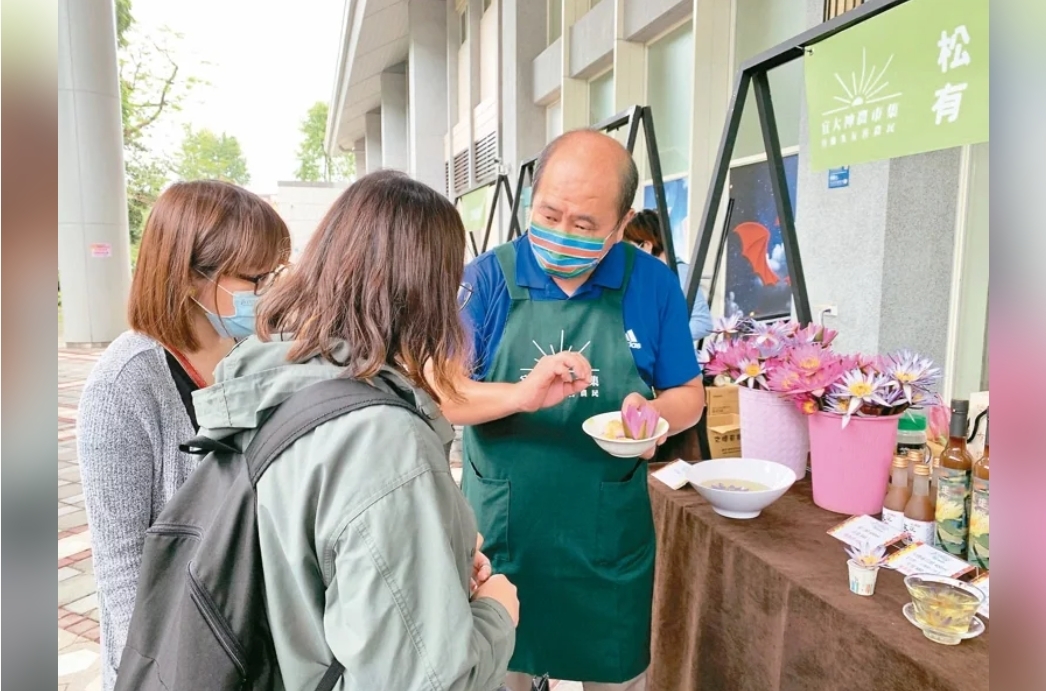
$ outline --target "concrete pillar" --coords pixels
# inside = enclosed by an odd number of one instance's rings
[[[367,164],[367,172],[373,172],[382,169],[384,165],[382,140],[382,117],[380,109],[366,113],[365,119],[365,156]]]
[[[408,171],[407,86],[407,77],[406,73],[384,72],[380,76],[381,86],[381,134],[382,160],[384,168]]]
[[[448,108],[449,94],[447,74],[447,14],[445,6],[431,0],[410,0],[408,8],[410,33],[408,61],[409,149],[409,173],[416,179],[441,192],[445,192],[444,151],[444,138],[448,131]]]
[[[501,31],[502,71],[502,157],[514,183],[520,162],[538,154],[546,142],[545,108],[533,102],[534,59],[546,48],[547,22],[547,3],[528,0],[499,0],[502,14]]]
[[[353,150],[355,165],[355,176],[357,180],[368,172],[367,166],[366,145],[366,138],[362,138],[355,141],[353,146]]]
[[[563,0],[563,17],[562,58],[563,80],[561,92],[563,127],[564,132],[589,126],[588,84],[585,80],[572,78],[570,67],[571,41],[571,28],[589,9],[589,0]]]
[[[59,167],[58,190],[58,261],[62,292],[65,341],[70,344],[100,344],[110,342],[127,328],[126,304],[130,283],[129,241],[115,29],[115,6],[112,0],[58,0],[58,133]]]

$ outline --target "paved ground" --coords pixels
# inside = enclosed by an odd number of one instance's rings
[[[58,353],[58,644],[58,691],[93,691],[100,688],[98,611],[88,529],[76,450],[76,422],[78,401],[85,381],[101,351],[63,349],[60,345]],[[453,474],[460,480],[460,442],[452,450]],[[553,682],[556,691],[580,691],[580,685],[572,682]]]
[[[75,430],[78,400],[84,383],[98,355],[98,351],[60,350],[58,354],[58,563],[58,691],[75,691],[100,689],[98,612],[88,530],[76,451]]]

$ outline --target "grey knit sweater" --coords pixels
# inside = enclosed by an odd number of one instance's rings
[[[112,691],[134,605],[146,530],[195,467],[198,460],[179,451],[178,446],[194,435],[193,427],[170,373],[162,346],[149,337],[129,332],[118,337],[103,354],[88,379],[80,401],[78,439],[79,460],[92,547],[100,613],[103,691]]]

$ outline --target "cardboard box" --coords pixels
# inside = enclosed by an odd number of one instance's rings
[[[710,454],[711,458],[730,458],[741,457],[741,437],[739,416],[736,412],[723,415],[709,416],[707,422],[707,432]]]
[[[708,417],[735,414],[739,414],[738,393],[738,387],[735,385],[727,386],[710,386],[706,387],[706,409]]]

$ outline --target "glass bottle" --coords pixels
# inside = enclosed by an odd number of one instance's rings
[[[964,560],[967,552],[970,482],[970,476],[973,460],[968,450],[966,441],[969,404],[967,400],[953,399],[948,444],[941,453],[935,513],[937,544],[939,548]]]
[[[925,464],[918,464],[915,469],[915,481],[912,494],[906,505],[904,513],[904,528],[909,535],[908,542],[920,542],[925,544],[932,545],[935,532],[935,526],[934,509],[929,496],[930,468]]]
[[[912,449],[907,452],[906,456],[908,463],[908,476],[909,482],[908,487],[910,493],[914,485],[914,470],[917,465],[925,465],[931,468],[929,454],[925,451]],[[932,482],[931,476],[930,494],[931,502],[935,504],[935,488]]]
[[[898,454],[893,457],[890,480],[884,500],[882,512],[882,519],[886,524],[899,530],[905,530],[904,523],[904,511],[911,496],[911,491],[908,486],[909,459],[907,455]]]
[[[967,560],[972,564],[984,570],[989,570],[989,432],[987,428],[985,432],[983,453],[973,466],[971,483],[972,491],[968,554]]]

